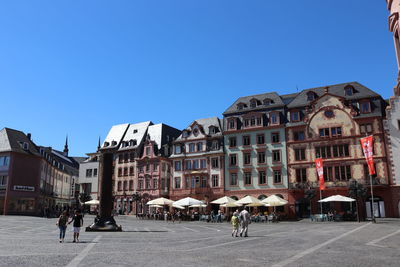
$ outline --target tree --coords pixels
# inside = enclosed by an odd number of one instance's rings
[[[357,216],[358,222],[360,222],[359,209],[359,201],[360,199],[362,203],[364,199],[365,200],[368,195],[368,193],[367,188],[363,185],[365,184],[360,183],[356,180],[351,180],[353,181],[350,181],[348,190],[349,196],[355,199],[356,199],[357,209]]]

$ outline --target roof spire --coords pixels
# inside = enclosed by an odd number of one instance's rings
[[[68,148],[68,135],[66,135],[66,139],[64,149],[63,151],[65,156],[68,156],[69,149]]]
[[[99,135],[98,144],[97,151],[99,151],[101,147],[100,137]]]

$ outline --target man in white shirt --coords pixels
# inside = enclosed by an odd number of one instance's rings
[[[247,210],[248,208],[246,207],[240,212],[239,217],[239,218],[241,222],[241,229],[240,234],[241,238],[244,232],[244,237],[248,237],[248,226],[250,222],[250,214]]]

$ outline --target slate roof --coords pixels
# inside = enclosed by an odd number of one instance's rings
[[[153,122],[149,121],[133,124],[129,124],[129,125],[125,133],[124,134],[122,130],[121,132],[122,136],[122,141],[127,142],[131,140],[136,140],[136,145],[127,147],[125,148],[119,148],[122,149],[133,149],[138,147],[143,142],[147,132],[149,126],[153,125]]]
[[[15,152],[40,156],[40,154],[37,147],[33,142],[33,141],[28,138],[23,132],[16,130],[8,128],[3,128],[0,132],[0,152]],[[24,143],[28,144],[27,149],[24,149],[23,145]]]
[[[301,91],[287,106],[289,109],[294,108],[307,106],[312,101],[308,101],[307,96],[307,92],[313,92],[319,97],[325,94],[325,88],[327,87],[330,94],[339,96],[344,98],[348,100],[353,100],[374,97],[380,97],[378,94],[361,84],[357,82],[350,82],[348,83],[344,83],[326,86],[306,89]],[[353,86],[356,92],[350,96],[346,96],[344,88],[348,85]]]
[[[253,111],[262,110],[268,108],[273,108],[280,107],[284,106],[284,103],[279,95],[275,92],[269,92],[271,93],[267,93],[255,95],[241,97],[236,100],[228,109],[227,108],[223,114],[224,115],[228,115],[228,114]],[[262,104],[254,108],[250,107],[250,102],[253,98],[260,101]],[[244,103],[248,106],[242,109],[243,110],[238,110],[236,106],[240,103]],[[268,105],[264,105],[263,102],[264,99],[271,99],[274,103]]]
[[[206,135],[217,136],[222,136],[222,128],[220,119],[217,117],[210,117],[212,118],[208,118],[198,119],[192,122],[186,129],[187,130],[191,130],[191,124],[192,126],[195,122],[196,123],[202,126],[204,130]],[[218,132],[214,134],[210,134],[209,129],[210,129],[210,125],[211,126],[217,127],[218,131]],[[177,141],[182,140],[187,140],[181,134],[177,139]]]
[[[124,123],[126,124],[121,124],[112,126],[112,127],[107,135],[107,136],[104,141],[102,147],[113,148],[117,148],[119,145],[127,129],[128,129],[129,125],[128,123]],[[114,141],[117,143],[114,145],[112,145],[113,140]],[[110,144],[107,146],[105,146],[106,143]]]

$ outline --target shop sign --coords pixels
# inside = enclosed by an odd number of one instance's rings
[[[33,192],[35,191],[35,187],[30,186],[14,185],[13,190],[16,191],[24,191]]]

